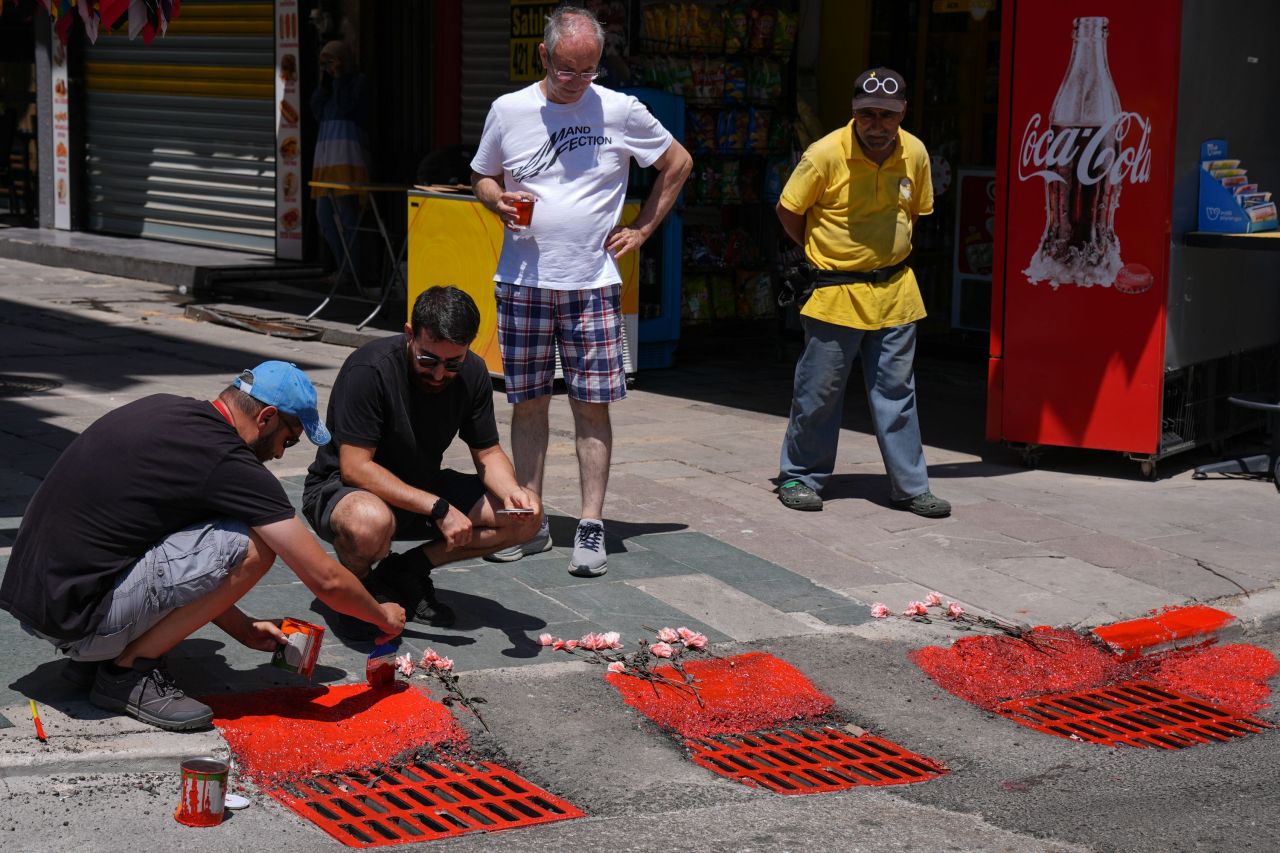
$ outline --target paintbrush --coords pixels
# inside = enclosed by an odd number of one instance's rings
[[[47,737],[40,719],[37,707],[34,699],[29,699],[30,708],[36,732],[37,737],[42,743],[47,742]]]

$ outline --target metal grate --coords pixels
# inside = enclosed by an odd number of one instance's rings
[[[452,761],[441,763],[420,763],[361,772],[323,774],[282,782],[267,790],[272,796],[346,845],[354,847],[372,847],[433,840],[480,831],[494,831],[583,817],[581,810],[496,765]]]
[[[1178,749],[1215,741],[1221,742],[1255,733],[1272,726],[1261,719],[1238,713],[1148,682],[1132,681],[1107,687],[1053,694],[1008,701],[996,708],[999,713],[1027,727],[1066,738],[1113,746],[1125,745],[1144,748]]]
[[[830,792],[854,787],[894,785],[923,781],[945,774],[947,770],[941,764],[908,751],[882,738],[869,734],[856,737],[840,730],[806,728],[716,735],[702,738],[689,738],[684,742],[692,750],[694,762],[730,779],[784,794],[804,794]]]

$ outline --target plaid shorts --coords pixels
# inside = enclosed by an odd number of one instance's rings
[[[498,330],[508,402],[515,404],[553,393],[555,344],[559,344],[563,373],[569,396],[582,402],[609,403],[624,399],[626,395],[620,303],[621,286],[616,284],[598,288],[568,291],[500,283],[496,285]]]

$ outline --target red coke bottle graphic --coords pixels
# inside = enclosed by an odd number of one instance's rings
[[[1150,167],[1148,144],[1150,123],[1136,113],[1124,113],[1107,62],[1108,18],[1084,17],[1074,19],[1072,49],[1069,64],[1050,111],[1049,128],[1041,130],[1042,118],[1038,113],[1031,117],[1024,132],[1019,165],[1019,179],[1041,177],[1045,180],[1046,222],[1040,244],[1024,273],[1032,282],[1046,281],[1055,287],[1064,283],[1111,286],[1123,264],[1114,223],[1123,181],[1146,182]]]

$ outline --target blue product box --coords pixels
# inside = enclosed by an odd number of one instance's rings
[[[1276,229],[1280,223],[1277,217],[1277,208],[1269,193],[1250,183],[1240,160],[1229,158],[1227,140],[1211,138],[1201,145],[1201,166],[1199,174],[1199,205],[1198,228],[1202,231],[1225,233],[1251,233]]]

